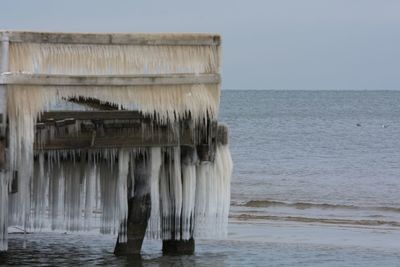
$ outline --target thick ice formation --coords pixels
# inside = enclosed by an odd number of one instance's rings
[[[119,75],[146,74],[183,73],[218,73],[220,65],[220,47],[215,45],[207,46],[183,45],[179,46],[175,45],[171,46],[167,45],[152,46],[142,45],[109,45],[75,44],[11,43],[9,48],[10,59],[9,57],[10,64],[9,71],[14,72],[42,73],[51,74],[86,75],[106,75],[115,74]]]
[[[140,152],[133,150],[112,150],[75,153],[64,151],[48,153],[45,161],[43,152],[37,153],[31,188],[26,195],[21,191],[11,195],[9,212],[10,216],[10,225],[17,225],[30,231],[44,229],[78,231],[98,229],[103,234],[119,234],[120,242],[126,242],[126,226],[128,210],[128,187],[133,165],[131,163]],[[187,164],[180,164],[180,147],[166,149],[152,148],[148,152],[151,158],[144,164],[151,164],[150,190],[152,203],[147,238],[178,239],[188,239],[192,237],[216,237],[226,235],[226,230],[230,196],[229,188],[232,165],[228,147],[218,145],[215,163]],[[1,176],[2,206],[0,220],[7,220],[7,206],[8,186],[5,179]],[[17,208],[22,203],[30,203],[25,223],[20,215],[21,210]],[[6,240],[7,230],[1,229],[2,250],[7,249]],[[5,221],[0,221],[5,226]]]

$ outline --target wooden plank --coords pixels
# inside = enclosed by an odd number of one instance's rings
[[[177,146],[181,145],[192,146],[196,145],[189,134],[183,134],[180,139],[163,134],[149,136],[134,134],[129,136],[104,135],[93,139],[93,135],[81,135],[77,137],[58,137],[43,144],[34,144],[34,150],[57,150],[80,149],[93,149],[116,148],[150,147],[157,146],[157,147],[164,146]]]
[[[79,96],[75,97],[69,97],[67,100],[70,102],[76,103],[80,105],[86,106],[92,108],[96,110],[119,110],[119,106],[116,104],[107,102],[103,102],[98,99],[94,98],[87,98]]]
[[[228,144],[229,140],[229,131],[227,126],[223,124],[219,124],[217,130],[217,138],[218,142],[219,142],[223,145],[224,145]]]
[[[128,76],[114,75],[107,76],[103,75],[97,76],[92,75],[88,76],[70,75],[56,75],[34,74],[12,73],[4,73],[0,75],[0,84],[21,85],[37,85],[60,86],[127,86],[150,85],[171,85],[194,84],[216,84],[220,82],[220,74],[175,74],[153,75],[132,75]]]
[[[53,32],[40,32],[18,31],[0,31],[0,35],[8,34],[10,38],[10,42],[21,43],[51,43],[74,44],[92,44],[115,45],[147,45],[151,46],[168,45],[204,46],[217,46],[221,44],[221,40],[220,35],[216,34],[200,33],[75,33]]]
[[[144,119],[144,116],[140,112],[136,111],[128,111],[124,110],[116,111],[106,110],[108,111],[56,111],[44,112],[40,117],[39,122],[44,122],[50,120],[58,121],[63,120],[69,119],[82,120],[103,120],[124,119],[129,120]]]

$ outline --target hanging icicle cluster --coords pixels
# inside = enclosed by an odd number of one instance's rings
[[[182,45],[161,45],[150,46],[144,45],[111,45],[59,44],[15,43],[10,45],[10,72],[17,72],[39,73],[54,74],[79,75],[96,75],[115,74],[119,75],[146,74],[185,73],[218,73],[220,66],[220,47],[213,45],[208,46]]]
[[[128,206],[128,199],[133,197],[135,183],[134,170],[136,157],[144,155],[144,164],[149,166],[150,172],[149,182],[151,201],[151,212],[146,237],[154,239],[181,239],[185,240],[198,237],[222,237],[226,235],[226,231],[230,200],[230,180],[232,165],[228,146],[218,145],[215,162],[200,163],[193,153],[190,159],[185,158],[181,159],[180,147],[166,148],[154,148],[142,150],[113,149],[88,151],[65,151],[39,152],[35,154],[34,172],[28,197],[24,198],[20,192],[10,195],[9,224],[25,227],[30,231],[47,229],[69,231],[98,230],[104,234],[119,234],[119,242],[126,242]],[[30,207],[25,222],[21,216],[18,207],[24,203]],[[0,214],[2,219],[7,220],[7,214]],[[8,187],[2,185],[1,189],[8,192]],[[1,205],[7,205],[7,201],[1,201]],[[7,248],[5,243],[2,246],[3,250]],[[2,231],[3,235],[7,235],[7,231]],[[2,236],[3,243],[7,237]]]
[[[218,145],[216,152],[216,158],[214,162],[199,162],[196,157],[196,153],[189,154],[189,156],[181,158],[180,147],[175,147],[164,150],[164,162],[161,166],[159,178],[159,182],[152,182],[151,192],[152,196],[152,212],[149,223],[150,224],[147,235],[154,238],[160,237],[165,240],[171,239],[180,240],[180,239],[187,240],[194,237],[224,237],[226,234],[230,201],[230,183],[232,168],[232,161],[229,150],[228,145]],[[153,149],[152,159],[156,158],[155,165],[159,166],[159,150]]]
[[[128,211],[128,191],[133,187],[132,178],[132,162],[139,153],[148,153],[144,151],[131,149],[104,149],[106,150],[76,151],[64,151],[38,152],[35,156],[35,171],[32,179],[31,198],[31,210],[27,226],[29,230],[43,229],[77,231],[97,229],[103,234],[115,234],[119,232],[122,243],[126,238],[126,223]],[[17,218],[18,211],[11,208],[9,212],[12,218]],[[11,225],[21,225],[20,221],[11,219]],[[18,206],[18,199],[10,199]]]

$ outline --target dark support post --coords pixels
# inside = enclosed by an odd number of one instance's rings
[[[0,139],[0,170],[5,169],[6,167],[6,156],[5,158],[6,153],[4,140],[1,136]]]
[[[206,144],[202,144],[197,146],[197,151],[198,157],[200,161],[213,161],[215,156],[213,146],[211,145]]]
[[[178,255],[181,254],[193,254],[195,250],[195,241],[193,237],[193,226],[192,224],[191,229],[192,234],[189,240],[185,240],[181,239],[177,240],[173,239],[169,240],[163,240],[163,245],[162,250],[164,254]],[[189,146],[181,146],[181,165],[194,165],[198,162],[198,158],[195,147]],[[181,177],[184,179],[186,177]]]
[[[128,204],[127,240],[127,243],[120,243],[118,238],[115,248],[114,253],[116,255],[139,255],[141,250],[142,245],[151,211],[150,184],[149,186],[150,176],[150,168],[149,164],[146,164],[145,159],[143,155],[138,155],[135,161],[135,166],[134,175],[135,179],[134,190],[134,197],[129,199]]]
[[[223,145],[227,145],[229,140],[229,133],[228,128],[227,126],[223,124],[219,124],[218,126],[217,133],[217,142],[222,144]]]
[[[181,163],[185,165],[196,164],[198,160],[198,158],[195,147],[191,146],[181,146]]]
[[[18,193],[18,171],[15,171],[11,174],[13,174],[11,185],[11,189],[10,193],[13,194]]]

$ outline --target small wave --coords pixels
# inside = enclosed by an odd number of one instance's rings
[[[328,204],[324,203],[297,202],[295,203],[275,201],[273,200],[251,200],[244,203],[238,205],[249,207],[289,207],[303,210],[306,209],[316,208],[323,209],[336,209],[359,210],[373,210],[391,212],[396,212],[400,213],[400,208],[394,207],[361,207],[353,205]]]
[[[309,217],[293,216],[280,216],[260,215],[240,214],[232,215],[229,217],[241,220],[259,220],[282,221],[290,221],[295,222],[314,223],[332,224],[343,225],[349,225],[372,226],[381,226],[385,225],[395,227],[400,227],[400,222],[393,221],[377,220],[358,220],[338,219],[316,218]]]

